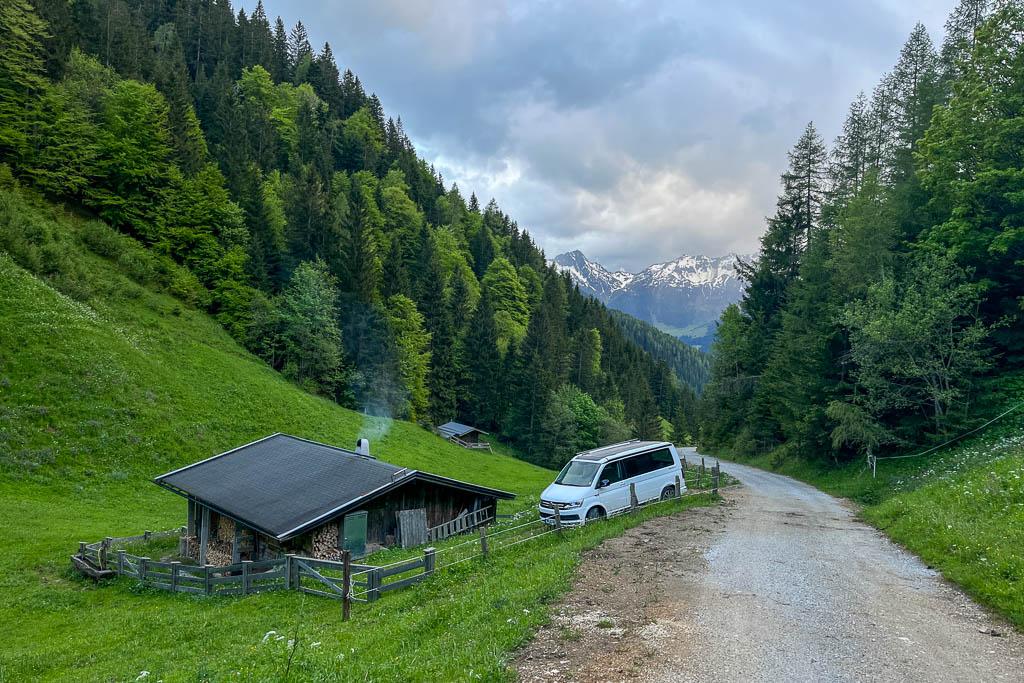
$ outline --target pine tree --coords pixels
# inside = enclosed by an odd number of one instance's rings
[[[46,24],[35,13],[31,4],[26,0],[0,0],[0,156],[12,155],[18,157],[27,153],[29,147],[28,132],[31,114],[30,99],[45,87],[45,82],[42,76],[44,67],[42,42],[49,37]]]
[[[442,424],[453,419],[456,415],[457,407],[457,385],[459,374],[458,361],[456,353],[456,341],[450,310],[446,305],[441,314],[435,318],[431,335],[431,367],[429,376],[430,396],[430,416],[434,424]]]
[[[275,22],[272,44],[273,51],[271,72],[273,76],[273,80],[277,82],[290,81],[295,63],[291,61],[289,39],[282,18],[278,17]]]
[[[646,441],[659,441],[664,438],[663,427],[656,403],[649,392],[644,394],[639,404],[636,418],[634,422],[633,431],[634,438]]]
[[[830,223],[835,212],[860,190],[866,174],[871,166],[870,157],[870,133],[869,102],[862,91],[851,105],[841,133],[836,139],[833,147],[829,172],[830,185],[828,195]]]
[[[396,236],[392,236],[387,257],[383,263],[381,283],[383,296],[388,299],[396,295],[407,295],[411,292],[408,271],[406,267],[401,241]]]
[[[939,59],[926,28],[920,22],[915,27],[901,51],[899,59],[892,72],[893,92],[895,103],[895,147],[890,163],[892,179],[898,182],[908,179],[914,172],[913,154],[915,143],[924,133],[931,119],[933,108],[943,100],[940,82]]]
[[[312,54],[312,48],[308,39],[308,34],[306,29],[300,20],[295,25],[288,36],[287,49],[289,63],[295,68],[306,58]]]
[[[483,428],[492,428],[498,425],[500,419],[503,415],[501,408],[499,387],[503,376],[503,364],[498,345],[498,330],[494,323],[493,310],[488,299],[484,297],[474,312],[467,330],[465,346],[471,352],[466,354],[464,377],[460,394],[462,398],[462,407],[460,412],[466,416],[470,423]]]
[[[362,183],[358,177],[352,181],[348,209],[344,225],[342,249],[346,289],[356,294],[359,300],[368,303],[376,301],[379,289],[381,267],[380,256],[378,252],[378,235],[381,219],[374,199],[368,184],[373,181],[367,177]]]
[[[525,338],[517,355],[517,369],[516,390],[509,427],[515,429],[520,443],[529,451],[535,454],[538,448],[537,437],[541,427],[540,421],[545,412],[552,393],[565,382],[568,372],[566,313],[566,297],[561,278],[550,274],[544,285],[544,297],[539,307],[531,316]]]
[[[809,122],[803,133],[792,150],[788,153],[789,169],[782,176],[784,190],[779,202],[793,219],[796,225],[803,233],[804,244],[809,240],[812,232],[818,225],[825,193],[827,174],[827,155],[825,147],[813,123]]]
[[[991,0],[960,0],[945,22],[945,38],[942,45],[940,55],[943,77],[948,82],[955,81],[963,75],[964,63],[970,60],[976,43],[975,32],[990,15]]]

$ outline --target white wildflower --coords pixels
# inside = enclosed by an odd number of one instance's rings
[[[135,680],[137,681],[142,679],[146,677],[151,673],[148,671],[143,670],[137,677]]]
[[[270,636],[272,635],[276,635],[276,631],[271,630],[267,632],[264,636],[261,641],[261,643],[265,643]]]

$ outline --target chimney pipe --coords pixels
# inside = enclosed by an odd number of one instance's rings
[[[365,438],[359,438],[357,441],[355,452],[359,455],[364,457],[376,459],[370,455],[370,449],[369,440]]]

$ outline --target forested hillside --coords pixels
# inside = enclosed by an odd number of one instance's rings
[[[863,92],[852,103],[842,132],[829,150],[811,123],[791,151],[775,214],[769,219],[757,260],[742,272],[749,286],[741,303],[726,310],[715,340],[712,379],[703,394],[700,437],[704,445],[745,456],[774,451],[778,461],[789,455],[826,463],[895,452],[948,438],[993,416],[999,392],[987,392],[991,378],[1024,364],[1024,330],[1021,326],[1024,261],[1024,133],[1024,2],[962,0],[947,20],[945,40],[937,50],[924,26],[915,27],[893,68],[867,97]]]
[[[38,2],[0,0],[0,162],[7,191],[66,203],[146,245],[151,255],[140,268],[155,269],[170,292],[187,305],[211,312],[236,340],[306,390],[366,412],[437,424],[454,418],[500,432],[536,462],[556,466],[576,450],[628,436],[660,437],[661,417],[693,423],[694,394],[668,368],[627,338],[602,305],[584,297],[550,268],[529,235],[492,200],[484,206],[445,181],[415,150],[398,117],[391,118],[351,71],[340,72],[328,44],[314,51],[300,22],[287,31],[280,19],[271,22],[259,2],[250,15],[219,0]],[[86,300],[93,294],[59,250],[15,221],[6,223],[0,247],[65,293]],[[99,230],[93,230],[96,253],[118,254]]]
[[[699,349],[690,345],[644,321],[614,309],[609,309],[610,315],[622,328],[626,336],[659,360],[664,360],[679,378],[698,391],[707,383],[710,372],[710,356]]]

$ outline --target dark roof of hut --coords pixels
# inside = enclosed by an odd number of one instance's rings
[[[400,467],[348,450],[278,433],[157,477],[154,483],[214,509],[246,525],[282,540],[296,536],[394,489],[414,481],[421,481],[503,499],[513,499],[514,494],[429,473]]]
[[[472,432],[477,432],[485,435],[489,433],[474,427],[455,422],[447,422],[436,429],[446,438],[453,436],[461,437]]]

